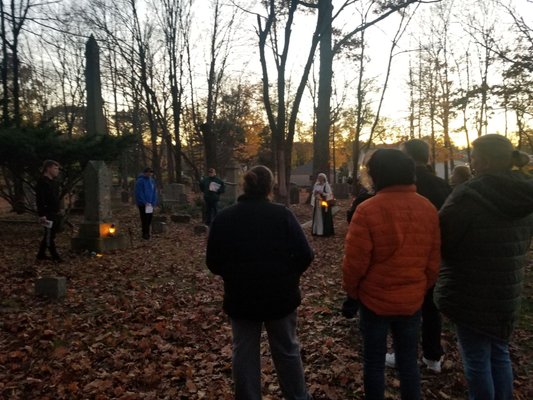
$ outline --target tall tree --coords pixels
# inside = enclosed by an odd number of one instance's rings
[[[297,117],[314,56],[319,41],[321,25],[317,22],[309,50],[303,64],[303,68],[292,103],[287,104],[287,63],[295,14],[299,4],[300,0],[291,0],[286,3],[279,3],[274,0],[268,0],[266,4],[266,16],[257,15],[257,32],[259,40],[259,52],[262,72],[263,86],[263,99],[272,137],[273,156],[279,191],[279,201],[288,202],[288,191],[293,142]],[[270,72],[267,61],[267,44],[270,44],[276,73],[276,102],[271,98],[270,77]],[[284,17],[282,31],[282,39],[277,36],[281,33],[277,30],[278,23],[282,21],[282,14]]]
[[[329,144],[331,121],[331,101],[333,69],[332,28],[333,9],[332,0],[318,0],[318,21],[317,23],[320,28],[320,47],[319,60],[320,64],[316,129],[316,133],[314,138],[313,178],[322,172],[329,176],[330,167],[329,162]]]

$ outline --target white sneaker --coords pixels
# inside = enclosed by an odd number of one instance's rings
[[[422,362],[426,365],[427,369],[435,373],[441,373],[441,364],[440,360],[434,361],[436,360],[430,360],[423,357]]]
[[[396,366],[395,353],[386,353],[385,358],[385,366],[391,368],[396,368]]]

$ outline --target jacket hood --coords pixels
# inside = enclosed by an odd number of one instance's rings
[[[457,195],[471,196],[480,204],[499,214],[512,219],[518,219],[523,218],[533,213],[533,180],[518,172],[507,172],[496,174],[485,174],[468,181],[456,190],[460,191]]]

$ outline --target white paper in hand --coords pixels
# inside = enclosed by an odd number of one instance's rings
[[[148,203],[145,207],[145,213],[148,214],[149,214],[153,213],[153,206],[149,204]]]
[[[221,185],[219,183],[215,182],[210,182],[209,186],[209,190],[215,192],[216,192],[220,189]]]

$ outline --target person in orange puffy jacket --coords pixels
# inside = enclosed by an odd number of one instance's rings
[[[372,180],[376,195],[359,205],[352,219],[345,241],[345,253],[343,263],[343,286],[349,297],[358,302],[360,313],[360,328],[363,339],[364,365],[364,387],[366,400],[384,399],[384,370],[388,331],[392,332],[400,381],[401,399],[420,400],[420,374],[418,364],[418,342],[422,304],[427,290],[435,284],[438,275],[440,260],[440,236],[438,215],[435,206],[427,199],[416,193],[415,178],[415,166],[413,160],[399,150],[391,149],[379,149],[372,155],[367,165],[369,175]]]

